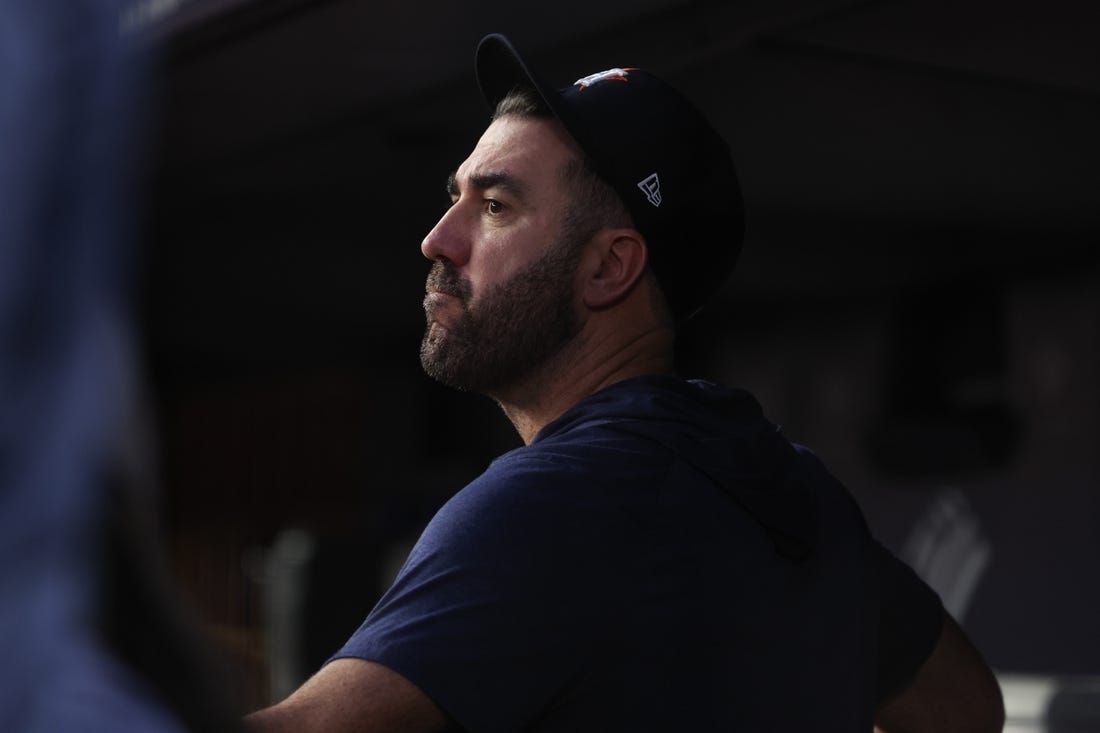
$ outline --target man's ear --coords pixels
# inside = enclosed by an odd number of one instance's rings
[[[586,260],[589,265],[582,287],[583,302],[591,309],[605,308],[623,299],[640,279],[646,267],[648,256],[647,246],[643,237],[637,230],[629,228],[600,230],[592,239]]]

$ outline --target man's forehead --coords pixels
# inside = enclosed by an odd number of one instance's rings
[[[516,196],[525,196],[530,188],[529,184],[506,169],[488,169],[480,170],[475,169],[462,172],[460,180],[457,170],[448,177],[447,186],[448,193],[454,195],[458,194],[462,187],[468,185],[481,190],[496,188],[505,190]]]
[[[550,119],[521,117],[509,115],[494,120],[486,130],[469,156],[454,173],[458,183],[483,179],[511,180],[532,182],[545,178],[579,153],[579,149],[559,123]]]

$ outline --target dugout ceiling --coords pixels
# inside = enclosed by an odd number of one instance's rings
[[[648,66],[680,86],[708,112],[729,138],[742,177],[748,213],[748,238],[741,266],[723,298],[851,297],[982,272],[1025,274],[1095,262],[1100,219],[1100,6],[1086,0],[963,0],[683,2],[672,0],[540,3],[193,0],[135,4],[128,25],[163,43],[152,223],[153,311],[179,350],[270,349],[291,331],[308,341],[372,330],[375,339],[420,326],[419,293],[425,270],[417,245],[444,207],[443,180],[471,147],[486,120],[471,69],[476,41],[489,31],[506,32],[549,77],[565,84],[583,74],[616,65]]]

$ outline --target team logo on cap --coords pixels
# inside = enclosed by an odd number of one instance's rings
[[[622,81],[624,82],[628,81],[629,72],[636,69],[627,67],[629,68],[614,68],[586,76],[574,82],[574,86],[579,86],[581,91],[598,83],[608,80]]]
[[[659,178],[656,172],[637,183],[638,188],[644,192],[649,202],[655,207],[659,207],[662,201]]]

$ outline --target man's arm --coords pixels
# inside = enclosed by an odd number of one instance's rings
[[[393,731],[412,733],[427,733],[443,730],[447,723],[446,716],[425,693],[404,677],[380,664],[356,658],[342,658],[329,663],[283,702],[245,717],[246,730],[257,733],[268,733],[325,731],[335,733],[357,731],[366,733]]]
[[[984,660],[949,614],[945,613],[942,628],[935,647],[907,688],[881,706],[876,716],[876,731],[883,733],[990,733],[1002,731],[1005,717],[1003,701],[998,683]]]

